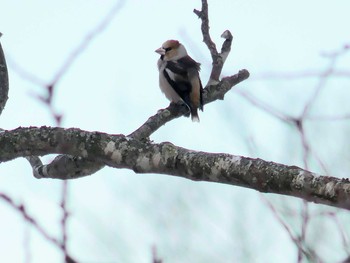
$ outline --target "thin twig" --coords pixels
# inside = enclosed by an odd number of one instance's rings
[[[45,85],[47,92],[47,97],[38,96],[39,99],[46,104],[58,127],[61,125],[62,115],[58,113],[54,110],[52,102],[53,102],[54,88],[57,83],[68,70],[76,60],[80,54],[82,54],[92,41],[94,39],[105,30],[120,9],[123,5],[125,1],[118,1],[105,17],[80,43],[70,54],[59,70],[57,72],[50,84]],[[64,181],[62,185],[62,195],[61,199],[62,217],[61,221],[62,243],[61,247],[65,257],[66,262],[73,262],[74,260],[69,257],[67,247],[68,236],[67,225],[69,217],[69,214],[67,210],[68,182]],[[45,175],[47,175],[47,165],[43,165],[39,157],[31,156],[26,158],[30,163],[33,169],[33,173],[36,178],[41,178]],[[38,83],[39,81],[31,74],[22,70],[21,73],[31,80]],[[62,159],[57,158],[55,159],[61,161]],[[103,167],[103,165],[99,165],[99,167]],[[94,172],[97,169],[93,169]]]
[[[203,37],[203,41],[207,46],[210,52],[212,59],[212,68],[209,80],[206,86],[216,84],[219,82],[221,73],[226,59],[230,52],[233,38],[231,33],[228,29],[222,33],[221,37],[225,39],[221,49],[221,53],[217,52],[216,44],[212,41],[209,30],[210,29],[209,25],[209,21],[208,6],[207,0],[202,0],[202,6],[201,11],[194,9],[193,12],[202,20],[201,29]]]
[[[202,21],[201,28],[203,37],[203,41],[207,46],[211,54],[213,62],[214,63],[216,62],[218,54],[218,52],[216,48],[216,44],[212,41],[209,30],[209,19],[208,8],[208,4],[206,0],[202,0],[202,6],[201,11],[194,9],[193,11]]]
[[[293,117],[282,112],[274,108],[260,100],[255,97],[251,94],[246,91],[240,90],[238,89],[234,91],[243,97],[253,105],[258,108],[264,111],[274,117],[280,120],[289,124],[292,122],[293,122]]]
[[[312,261],[315,262],[322,262],[321,260],[314,251],[310,248],[305,248],[303,244],[305,244],[299,238],[295,237],[291,230],[287,224],[280,216],[276,209],[268,199],[261,195],[262,199],[266,204],[279,223],[281,224],[288,234],[293,243],[297,246],[298,250],[298,262],[301,262],[301,256],[299,252],[306,256],[309,259],[316,260],[317,258],[317,261]]]
[[[67,232],[67,225],[69,214],[67,209],[68,191],[68,181],[63,181],[62,188],[61,204],[62,212],[61,224],[62,240],[62,248],[66,261],[67,261],[68,256],[69,258],[67,247],[68,236]]]
[[[90,45],[93,40],[105,30],[112,21],[116,14],[120,11],[124,4],[126,0],[119,0],[109,11],[107,14],[97,26],[85,36],[79,44],[68,56],[66,60],[58,71],[49,85],[50,86],[54,86],[62,77],[69,69],[76,60],[78,56],[84,52],[86,48]]]
[[[251,79],[251,81],[272,80],[286,80],[288,81],[293,80],[297,80],[307,78],[319,78],[324,72],[316,70],[303,70],[305,71],[291,72],[272,72],[258,73],[254,75]],[[347,69],[342,70],[338,69],[338,70],[334,69],[331,74],[332,77],[341,78],[349,78],[350,76],[350,71],[346,70]]]
[[[320,76],[318,83],[314,91],[314,92],[307,103],[306,103],[301,117],[303,118],[308,115],[311,108],[313,104],[316,100],[318,96],[325,86],[328,79],[333,73],[335,69],[336,64],[340,56],[347,52],[348,48],[345,46],[339,50],[332,52],[328,54],[322,54],[325,56],[330,58],[329,64],[328,66]]]
[[[35,228],[46,240],[55,246],[61,249],[62,245],[60,241],[52,236],[46,232],[43,227],[39,225],[39,224],[33,217],[29,215],[24,205],[22,204],[17,205],[12,198],[7,195],[3,193],[0,193],[0,198],[8,204],[22,215],[26,222],[31,223],[29,224]]]

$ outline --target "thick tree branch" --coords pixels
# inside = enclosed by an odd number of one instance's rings
[[[7,66],[3,50],[1,44],[0,42],[0,116],[6,104],[8,97],[9,86],[8,73]],[[2,33],[0,33],[0,38],[2,35]]]
[[[97,132],[89,132],[77,129],[70,129],[43,127],[38,128],[33,127],[29,128],[19,128],[12,131],[7,131],[0,133],[0,162],[8,161],[18,157],[35,155],[36,156],[54,153],[78,156],[90,160],[95,160],[111,167],[130,169],[137,173],[153,173],[173,175],[197,181],[204,181],[222,183],[251,188],[261,192],[272,193],[297,197],[313,202],[343,208],[350,210],[350,183],[348,179],[340,179],[333,177],[318,175],[295,166],[289,166],[261,160],[221,153],[221,154],[194,151],[179,147],[169,143],[163,143],[157,144],[146,141],[141,141],[122,135],[113,135]],[[51,177],[57,179],[72,179],[63,173],[59,173]]]

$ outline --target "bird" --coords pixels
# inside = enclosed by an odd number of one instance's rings
[[[191,116],[192,122],[199,122],[198,109],[203,110],[203,88],[199,74],[200,68],[200,63],[197,62],[189,56],[184,45],[177,40],[168,40],[163,43],[161,47],[155,50],[155,52],[161,55],[157,63],[159,74],[159,85],[161,90],[170,101],[175,103],[184,102],[189,109]]]

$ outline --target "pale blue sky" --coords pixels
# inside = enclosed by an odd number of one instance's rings
[[[72,216],[69,222],[70,237],[69,250],[81,262],[151,262],[151,245],[156,245],[165,262],[296,262],[296,247],[256,191],[217,184],[195,182],[161,175],[136,175],[131,171],[106,168],[92,176],[71,182],[69,204]],[[178,39],[184,44],[192,57],[202,63],[202,81],[206,84],[210,70],[210,55],[202,40],[200,21],[191,11],[195,8],[200,9],[200,1],[188,1],[132,0],[125,3],[107,28],[94,39],[61,79],[55,89],[55,109],[63,115],[62,126],[113,133],[130,133],[158,110],[167,106],[168,102],[158,88],[157,55],[154,51],[167,39]],[[240,84],[235,89],[242,90],[286,113],[298,116],[317,84],[318,79],[276,80],[258,80],[262,74],[272,72],[301,72],[305,70],[324,70],[329,60],[319,54],[337,50],[350,41],[349,26],[350,1],[282,1],[225,0],[209,2],[211,34],[220,49],[222,41],[219,36],[225,29],[230,29],[235,39],[222,75],[230,75],[245,67],[251,72],[251,79]],[[21,126],[54,125],[54,120],[44,105],[37,101],[33,95],[43,93],[43,88],[18,75],[19,67],[48,83],[53,78],[68,56],[101,21],[117,1],[45,1],[41,0],[21,1],[0,0],[0,30],[3,34],[1,41],[9,64],[10,84],[10,98],[0,119],[0,128],[11,129]],[[245,155],[288,164],[302,165],[302,149],[299,136],[292,127],[287,126],[249,103],[234,90],[222,101],[206,105],[199,125],[193,123],[187,118],[180,118],[163,127],[151,137],[155,142],[168,141],[189,149]],[[53,234],[59,234],[60,211],[59,206],[61,182],[53,180],[37,180],[32,177],[30,166],[22,159],[0,164],[0,190],[28,206],[29,211]],[[24,223],[20,216],[5,204],[0,203],[1,224],[0,259],[10,262],[24,262],[23,244],[25,235],[29,233],[32,262],[61,262],[61,255]],[[347,122],[313,122],[307,125],[307,135],[317,153],[335,177],[348,175],[346,130],[350,128]],[[318,115],[349,113],[349,79],[339,78],[330,81],[316,102],[313,112]],[[325,219],[311,224],[309,237],[323,257],[331,262],[346,257],[333,223]],[[277,208],[299,214],[302,202],[291,198],[265,195]],[[300,217],[282,215],[295,232],[299,231]],[[350,59],[349,54],[339,60],[338,69],[349,69]],[[311,170],[324,173],[315,162],[311,162]],[[341,212],[342,219],[349,220],[347,213]],[[322,235],[316,229],[320,226],[325,227]],[[321,206],[311,205],[312,212]],[[324,237],[331,235],[333,242]]]

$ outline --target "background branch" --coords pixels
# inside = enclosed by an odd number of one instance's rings
[[[64,247],[64,243],[53,237],[39,224],[37,220],[28,213],[26,208],[25,208],[24,204],[16,204],[14,200],[10,197],[4,193],[0,193],[0,198],[4,201],[14,209],[18,211],[20,215],[22,215],[25,220],[35,229],[41,234],[41,236],[45,238],[48,242],[52,244],[64,252],[66,262],[70,262],[72,263],[76,262],[68,253],[66,249]]]

